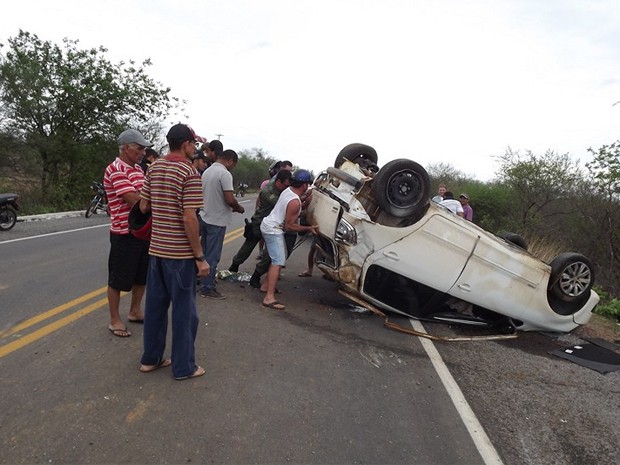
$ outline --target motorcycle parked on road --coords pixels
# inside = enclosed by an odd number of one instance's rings
[[[19,194],[9,193],[7,194],[0,194],[0,230],[10,230],[16,224],[17,218],[18,202]]]
[[[107,195],[101,182],[93,181],[91,187],[95,193],[95,195],[88,206],[85,213],[85,217],[88,218],[99,211],[105,211],[109,215]]]

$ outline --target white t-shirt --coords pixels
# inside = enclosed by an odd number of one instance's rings
[[[233,176],[223,164],[216,162],[206,169],[202,175],[202,187],[204,203],[203,209],[199,212],[203,221],[208,224],[218,226],[227,226],[230,222],[232,215],[232,209],[226,202],[224,198],[224,191],[233,191]]]
[[[284,225],[286,217],[286,212],[289,202],[296,199],[300,200],[299,196],[295,193],[289,187],[281,193],[278,200],[271,213],[266,217],[265,217],[261,223],[260,229],[262,234],[285,234]],[[301,203],[300,208],[299,214],[301,210]]]
[[[446,199],[439,202],[439,205],[443,206],[447,208],[453,213],[455,214],[460,213],[464,213],[464,211],[460,202],[460,201],[453,199]]]

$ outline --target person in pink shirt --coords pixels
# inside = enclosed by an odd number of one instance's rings
[[[469,204],[469,198],[468,194],[464,193],[463,193],[459,195],[459,200],[462,206],[464,214],[464,218],[469,221],[473,221],[473,210],[471,206]]]

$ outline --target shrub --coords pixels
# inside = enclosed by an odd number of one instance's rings
[[[611,296],[601,288],[595,286],[594,290],[596,291],[600,298],[600,302],[594,310],[594,313],[620,321],[620,300]]]

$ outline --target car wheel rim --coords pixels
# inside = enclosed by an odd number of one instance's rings
[[[589,288],[591,281],[591,273],[589,268],[584,262],[575,262],[567,267],[561,275],[559,284],[563,293],[569,296],[576,297],[580,296]]]
[[[411,205],[412,200],[416,200],[419,195],[420,189],[420,181],[415,174],[409,171],[403,171],[396,173],[390,178],[387,189],[388,197],[392,204],[398,207],[406,207]]]

